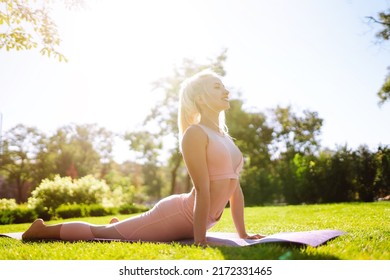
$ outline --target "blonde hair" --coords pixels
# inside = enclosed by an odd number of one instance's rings
[[[198,124],[201,118],[201,114],[200,109],[196,101],[198,97],[203,98],[204,94],[209,94],[206,89],[204,85],[204,79],[210,77],[215,77],[220,79],[220,76],[214,72],[208,69],[206,69],[184,80],[181,85],[179,93],[178,123],[179,135],[179,142],[180,144],[184,133],[188,127],[194,124]],[[221,111],[219,115],[219,128],[224,134],[228,135],[228,129],[225,122],[225,112]]]

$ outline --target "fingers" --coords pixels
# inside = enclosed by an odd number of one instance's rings
[[[266,236],[260,234],[257,234],[253,235],[249,235],[245,238],[250,239],[260,239],[266,237]]]

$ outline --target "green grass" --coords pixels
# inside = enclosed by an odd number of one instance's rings
[[[376,203],[353,203],[314,205],[257,207],[246,208],[245,215],[248,232],[270,234],[287,231],[299,231],[323,229],[338,229],[348,233],[332,240],[324,245],[314,248],[310,247],[267,243],[254,246],[237,248],[221,246],[204,248],[195,246],[184,246],[176,244],[125,243],[117,242],[106,243],[92,242],[23,242],[7,238],[0,238],[0,260],[177,260],[244,260],[265,259],[269,260],[288,259],[304,260],[309,259],[332,260],[340,259],[347,260],[390,260],[390,203],[384,202]],[[226,210],[220,222],[211,230],[230,232],[234,231],[229,209]],[[24,231],[30,224],[0,225],[0,233]],[[110,217],[101,217],[97,218],[88,218],[83,220],[94,223],[106,223]],[[122,220],[126,216],[119,216]]]

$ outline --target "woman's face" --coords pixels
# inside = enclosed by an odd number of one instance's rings
[[[219,78],[215,77],[207,77],[205,78],[204,79],[204,87],[206,91],[202,97],[203,102],[205,103],[206,107],[211,108],[218,111],[222,111],[227,109],[230,108],[229,99],[229,92],[225,87],[221,80]]]

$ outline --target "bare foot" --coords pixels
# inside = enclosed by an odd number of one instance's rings
[[[31,225],[22,235],[22,239],[25,240],[38,239],[40,238],[40,234],[42,231],[46,226],[44,223],[45,222],[41,219],[36,219]]]
[[[119,222],[119,219],[116,217],[115,217],[110,220],[110,224],[111,224]]]

